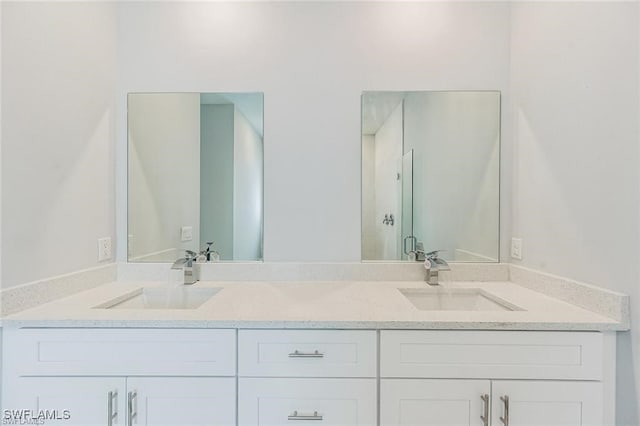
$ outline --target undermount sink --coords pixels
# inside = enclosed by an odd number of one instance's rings
[[[479,288],[442,288],[410,288],[398,289],[404,297],[408,299],[417,309],[429,311],[518,311],[522,309],[514,305]]]
[[[218,288],[195,288],[180,286],[178,287],[147,287],[138,289],[132,292],[116,298],[95,307],[101,309],[196,309],[221,290]]]

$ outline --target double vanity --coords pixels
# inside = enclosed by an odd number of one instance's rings
[[[421,281],[202,281],[190,286],[169,287],[166,283],[144,281],[111,283],[9,316],[4,322],[4,390],[4,408],[69,411],[70,418],[59,423],[71,425],[392,425],[479,425],[483,426],[554,425],[614,425],[615,389],[615,331],[627,328],[626,319],[607,316],[597,308],[587,309],[509,281],[444,281],[441,286],[429,286]],[[590,294],[582,300],[619,300],[622,312],[626,302],[622,295],[608,294],[609,299]],[[575,288],[566,290],[577,302],[581,299]]]
[[[41,413],[50,423],[79,426],[314,425],[340,426],[409,425],[444,426],[599,426],[615,424],[616,331],[629,329],[627,296],[499,262],[500,93],[495,91],[455,92],[362,92],[361,260],[389,262],[318,264],[259,263],[263,256],[263,95],[259,93],[132,93],[128,95],[127,230],[118,240],[127,242],[127,263],[118,263],[118,274],[89,289],[81,279],[61,284],[62,293],[37,306],[31,300],[49,292],[16,288],[14,302],[26,301],[22,310],[3,319],[3,408],[24,416]],[[197,268],[201,279],[191,286],[171,285],[166,272],[177,257],[193,281]],[[154,270],[153,276],[134,273],[143,269]],[[175,167],[176,158],[193,167]],[[514,257],[521,256],[521,246],[515,244]]]

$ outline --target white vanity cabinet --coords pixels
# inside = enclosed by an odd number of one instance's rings
[[[68,410],[69,418],[50,422],[54,424],[115,426],[152,425],[175,426],[236,425],[236,330],[162,329],[5,329],[6,359],[3,388],[12,390],[3,394],[3,408],[11,410],[31,410],[36,413]]]
[[[615,334],[595,332],[427,330],[330,330],[168,329],[4,328],[3,410],[55,410],[60,417],[68,409],[70,417],[46,423],[85,426],[207,426],[266,426],[314,424],[328,426],[468,426],[613,426],[615,401]]]
[[[380,360],[381,365],[380,406],[381,425],[419,425],[440,426],[444,425],[521,426],[598,426],[615,424],[605,414],[604,360],[608,359],[603,333],[474,331],[382,331],[381,335]]]
[[[327,426],[376,426],[377,419],[377,332],[372,330],[357,331],[351,330],[240,330],[238,337],[239,358],[238,365],[239,382],[238,409],[238,421],[241,426],[269,426],[317,423]]]

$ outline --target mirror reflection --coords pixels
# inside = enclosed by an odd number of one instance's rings
[[[435,92],[364,92],[362,96],[362,260],[415,260],[412,252],[442,250],[439,256],[447,261],[466,262],[497,262],[499,258],[499,209],[500,93],[496,91],[439,91]]]
[[[184,255],[185,250],[199,252],[209,247],[209,251],[205,256],[209,261],[262,260],[263,208],[263,93],[133,93],[128,96],[128,260],[134,262],[171,262]]]

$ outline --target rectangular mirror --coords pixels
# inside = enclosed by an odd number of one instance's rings
[[[171,262],[184,256],[185,250],[200,251],[210,245],[212,253],[209,257],[212,261],[253,261],[262,259],[263,209],[263,93],[133,93],[128,95],[128,260],[132,262]]]
[[[412,250],[419,249],[425,251],[444,250],[439,256],[448,261],[465,262],[498,262],[499,255],[500,91],[377,92],[373,91],[362,94],[362,260],[408,260]]]

